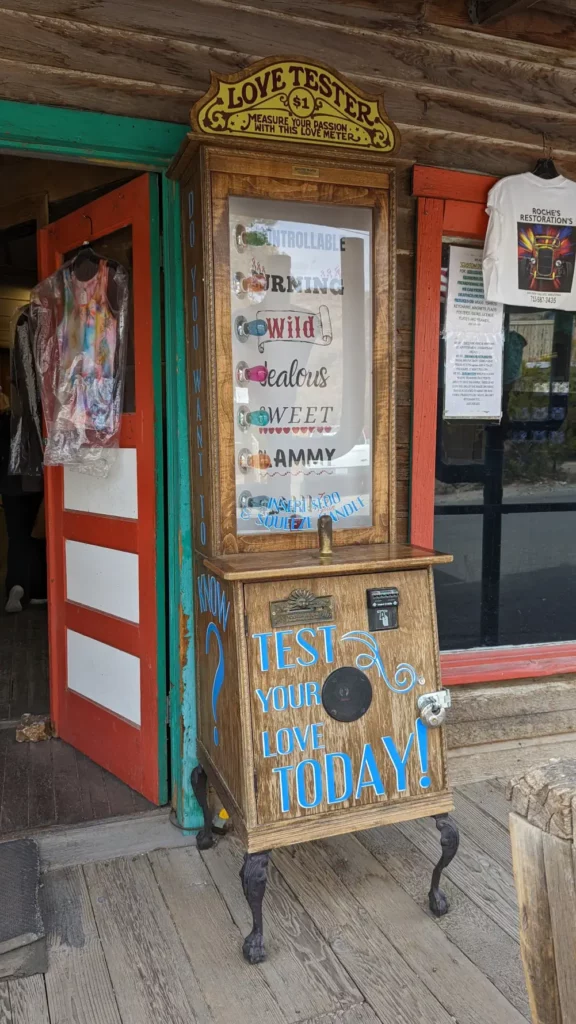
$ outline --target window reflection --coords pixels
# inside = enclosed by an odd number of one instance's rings
[[[448,649],[574,640],[576,629],[573,606],[576,589],[576,429],[576,316],[573,312],[506,307],[501,422],[443,420],[444,355],[440,358],[435,507],[435,547],[455,554],[454,563],[435,571],[441,648]],[[448,272],[448,246],[444,247],[443,274]]]

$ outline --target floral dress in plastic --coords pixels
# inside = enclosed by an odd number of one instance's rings
[[[35,326],[34,339],[35,355],[40,380],[47,437],[44,459],[46,465],[75,465],[95,475],[106,475],[114,451],[118,445],[122,407],[127,337],[128,273],[118,264],[99,258],[94,276],[82,281],[75,270],[75,261],[65,264],[32,291],[31,302]],[[111,294],[114,298],[114,309],[110,299]]]

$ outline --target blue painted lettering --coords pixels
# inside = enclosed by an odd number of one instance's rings
[[[287,663],[284,656],[292,649],[288,646],[284,645],[283,638],[293,634],[293,630],[288,630],[286,631],[276,631],[275,634],[276,654],[277,666],[278,670],[291,669],[296,667],[295,663]]]
[[[287,706],[287,697],[286,688],[281,686],[277,686],[272,688],[272,703],[275,710],[280,711],[285,710]]]
[[[324,634],[325,656],[326,663],[330,664],[334,661],[333,640],[333,635],[336,630],[336,625],[330,625],[326,626],[318,626],[318,632]]]
[[[278,754],[283,756],[292,753],[294,749],[294,732],[290,729],[284,728],[279,730],[276,735],[276,747]]]
[[[376,795],[382,796],[385,795],[385,790],[371,745],[367,743],[364,746],[359,772],[355,796],[359,800],[363,789],[368,788],[373,788]]]
[[[297,798],[299,806],[303,808],[313,808],[319,805],[323,798],[323,782],[322,771],[320,763],[312,758],[299,763],[296,769],[296,782]],[[309,766],[312,771],[312,797],[308,800],[306,782],[306,770]]]
[[[353,782],[352,765],[351,760],[348,754],[341,752],[327,754],[325,758],[326,792],[326,799],[329,804],[338,803],[348,800],[352,796],[353,788]],[[335,775],[335,767],[337,763],[341,765],[343,779],[337,781],[344,783],[341,794],[337,792],[337,785]]]
[[[325,749],[323,743],[321,742],[323,738],[321,731],[324,727],[324,723],[314,723],[311,727],[312,745],[312,749]]]
[[[296,658],[298,664],[302,666],[309,666],[317,663],[319,656],[318,651],[309,643],[303,639],[303,634],[308,634],[313,638],[315,635],[315,631],[307,626],[298,630],[295,637],[297,644],[305,651],[311,655],[311,660],[305,660],[299,656]]]
[[[288,774],[295,769],[293,765],[288,766],[286,765],[272,769],[272,774],[279,774],[280,788],[280,798],[281,812],[286,814],[290,809],[290,798]]]
[[[268,647],[268,639],[274,635],[270,632],[268,633],[257,633],[252,635],[252,639],[258,640],[259,646],[259,653],[260,667],[263,672],[268,671],[269,666]]]
[[[403,756],[401,757],[392,738],[393,737],[382,737],[382,743],[395,768],[397,780],[397,788],[399,792],[403,792],[407,789],[406,774],[406,763],[411,750],[414,739],[414,733],[410,733]]]
[[[303,685],[305,685],[306,693],[306,706],[321,705],[321,690],[318,682],[308,682]]]

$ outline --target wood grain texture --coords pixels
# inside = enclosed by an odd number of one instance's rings
[[[355,837],[347,836],[324,841],[318,848],[339,879],[387,937],[416,975],[450,1014],[471,1024],[485,1024],[486,1006],[490,1006],[492,1024],[523,1024],[524,1018],[502,995],[437,926],[436,922],[412,900],[367,849]]]
[[[34,837],[39,844],[43,871],[119,857],[134,856],[156,849],[190,845],[195,842],[195,836],[184,834],[169,822],[170,809],[164,808],[125,818],[120,817],[102,822],[93,822],[80,826],[51,829],[39,833]]]
[[[552,758],[576,758],[576,735],[563,733],[555,736],[534,737],[517,740],[506,740],[453,749],[448,752],[448,774],[452,785],[459,785],[491,778],[495,773],[500,776],[512,777],[526,770],[536,763],[543,763]]]
[[[505,795],[505,790],[496,784],[494,779],[490,779],[466,784],[458,790],[467,800],[474,802],[483,815],[487,815],[502,825],[504,829],[508,830],[508,826],[510,810],[510,805]]]
[[[356,899],[341,883],[338,876],[326,862],[316,845],[307,844],[290,850],[282,850],[274,853],[274,861],[297,898],[304,904],[321,933],[337,952],[339,959],[383,1022],[387,1024],[411,1024],[418,1020],[425,1020],[429,1024],[452,1024],[453,1018],[429,991],[386,936],[366,914]],[[402,991],[402,999],[397,998]]]
[[[542,837],[546,882],[548,892],[556,977],[563,1024],[573,1016],[576,1003],[576,928],[576,860],[573,842],[568,842],[549,834],[544,833]]]
[[[513,76],[523,58],[526,62],[524,104],[569,111],[571,68],[569,61],[548,56],[549,73],[543,79],[530,64],[530,56],[535,61],[535,49],[517,52],[503,41],[494,50],[471,31],[448,34],[430,18],[423,34],[421,25],[373,11],[369,22],[357,15],[361,8],[350,4],[347,19],[331,17],[325,4],[298,8],[294,3],[276,4],[272,10],[258,2],[238,8],[227,4],[199,4],[193,19],[183,0],[173,6],[171,21],[167,22],[158,3],[148,3],[139,16],[130,0],[115,7],[109,2],[101,4],[97,12],[62,5],[61,0],[43,6],[38,0],[27,0],[24,11],[12,0],[5,5],[6,33],[11,42],[5,47],[6,59],[56,67],[62,64],[71,71],[100,70],[103,77],[122,76],[132,83],[151,78],[159,87],[205,91],[215,38],[229,45],[220,47],[219,58],[222,72],[237,70],[243,54],[252,58],[276,55],[280,37],[286,51],[314,57],[320,46],[327,59],[351,75],[366,79],[373,92],[386,67],[388,82],[404,82],[415,91],[426,89],[444,95],[457,95],[467,89],[484,98],[486,104],[502,104],[511,98],[507,74]],[[235,26],[234,40],[222,40],[221,12],[234,10]],[[123,57],[120,69],[113,62],[114,51]],[[353,45],[361,29],[363,46]],[[40,35],[47,40],[43,47],[34,44]],[[99,63],[94,59],[97,45]]]
[[[483,911],[452,878],[443,874],[442,885],[450,904],[449,913],[436,921],[436,925],[526,1018],[529,1013],[527,998],[517,936],[513,938],[490,918]],[[362,843],[420,908],[427,911],[430,877],[438,853],[431,848],[426,855],[395,826],[356,833],[356,838]]]
[[[466,892],[479,908],[512,938],[517,940],[517,913],[516,894],[509,873],[475,844],[469,835],[466,842],[461,845],[458,855],[443,873]],[[398,823],[399,830],[427,856],[433,859],[437,856],[438,843],[437,832],[429,819]]]
[[[520,924],[520,941],[533,1024],[562,1024],[562,1018],[555,966],[549,899],[547,890],[543,846],[543,833],[518,815],[512,814],[510,818],[510,829],[514,868],[514,875],[518,897]]]
[[[418,299],[415,316],[414,387],[415,402],[412,426],[412,447],[410,537],[412,543],[427,547],[433,547],[433,506],[435,462],[437,390],[430,382],[436,382],[438,373],[440,311],[439,296],[441,265],[443,202],[437,199],[419,199],[418,212],[416,279],[416,292]]]
[[[155,877],[178,930],[180,937],[197,977],[216,1024],[237,1024],[239,1015],[260,1024],[283,1024],[287,1019],[262,973],[253,970],[237,955],[242,937],[197,850],[190,848],[184,850],[164,850],[148,855]]]
[[[269,881],[264,902],[264,925],[269,955],[267,961],[259,967],[277,1003],[287,1020],[294,1022],[352,1006],[361,1001],[362,995],[340,957],[338,948],[333,948],[313,922],[306,900],[300,900],[273,863],[269,870]],[[242,861],[242,851],[238,843],[230,837],[205,854],[203,858],[215,884],[225,900],[230,915],[243,935],[249,930],[249,912],[238,882],[238,874]]]
[[[433,599],[426,570],[411,571],[307,581],[307,586],[315,596],[332,596],[334,608],[333,621],[337,624],[332,661],[327,666],[321,654],[317,667],[292,672],[276,668],[272,652],[269,668],[262,668],[259,642],[255,634],[270,630],[269,603],[273,600],[286,599],[293,589],[290,583],[268,583],[248,584],[245,589],[254,743],[255,770],[258,782],[257,807],[259,825],[296,818],[313,818],[321,814],[345,815],[351,810],[377,803],[387,807],[405,800],[421,801],[423,814],[434,814],[434,795],[444,793],[446,786],[441,729],[428,729],[429,760],[427,767],[431,785],[425,791],[420,784],[422,771],[415,732],[419,686],[406,693],[395,692],[381,681],[375,684],[369,711],[352,725],[332,719],[314,701],[307,707],[265,712],[257,688],[266,694],[271,687],[287,685],[303,678],[317,679],[319,687],[329,673],[354,661],[354,646],[336,640],[351,630],[367,630],[366,591],[371,588],[396,587],[400,593],[399,628],[376,634],[387,677],[392,681],[397,666],[408,663],[425,682],[426,691],[438,689],[439,679],[435,646],[435,624]],[[298,805],[293,771],[289,778],[290,810],[282,814],[278,776],[271,770],[283,763],[297,764],[315,756],[309,744],[304,751],[294,749],[289,758],[270,757],[261,737],[266,733],[274,755],[275,730],[296,727],[309,733],[317,722],[323,723],[321,743],[327,752],[342,751],[350,757],[355,791],[366,743],[372,748],[386,793],[378,795],[375,787],[364,787],[359,797],[329,805],[325,786],[321,800],[309,809]],[[399,751],[403,751],[411,744],[411,753],[407,759],[406,788],[401,791],[392,761],[384,754],[383,735],[392,737]],[[285,633],[286,660],[297,668],[294,641]],[[306,801],[311,805],[318,796],[309,773],[305,775]],[[342,792],[343,780],[337,776],[336,788]]]
[[[49,956],[49,970],[46,976],[46,987],[52,1024],[69,1021],[79,1024],[121,1024],[121,1019],[98,934],[88,891],[81,867],[77,866],[48,872],[44,877],[42,892],[42,910],[47,932]]]
[[[472,800],[457,790],[454,794],[454,814],[461,836],[470,837],[484,853],[496,860],[502,867],[511,872],[512,868],[512,863],[507,821],[503,824],[492,818]]]
[[[197,557],[194,568],[195,578],[194,585],[196,604],[195,626],[196,640],[196,664],[198,727],[198,738],[209,754],[211,763],[225,782],[236,804],[242,806],[244,801],[246,760],[244,754],[237,652],[237,633],[243,630],[242,608],[237,605],[238,594],[233,584],[218,580],[206,573],[204,563]],[[221,686],[214,711],[213,690],[219,669],[222,673]],[[199,592],[206,596],[199,599]]]
[[[334,549],[330,561],[320,562],[318,551],[266,552],[259,555],[225,556],[220,558],[212,557],[205,559],[205,566],[224,579],[241,579],[247,582],[275,578],[279,580],[300,577],[324,575],[328,576],[352,573],[401,569],[422,569],[430,565],[443,564],[452,561],[452,557],[417,546],[397,543],[372,545],[348,545]]]
[[[576,758],[572,759],[557,759],[530,769],[523,776],[512,779],[507,787],[507,795],[511,802],[512,810],[543,831],[574,843],[576,832],[573,811],[576,804]]]
[[[517,715],[503,718],[491,718],[486,721],[467,721],[455,725],[449,723],[446,730],[448,747],[455,749],[479,744],[494,743],[501,740],[520,740],[525,738],[546,737],[572,732],[576,733],[576,709],[563,711],[549,712],[543,710],[531,715],[521,713]],[[521,702],[518,711],[523,711]]]
[[[159,1024],[191,1024],[195,1021],[210,1022],[212,1017],[183,948],[171,916],[158,889],[150,864],[145,858],[119,860],[85,866],[84,871],[99,933],[123,1024],[139,1024],[143,1021]]]
[[[216,456],[213,432],[213,422],[210,417],[211,371],[209,355],[210,347],[206,339],[210,328],[206,320],[207,305],[204,266],[205,257],[204,220],[205,185],[199,160],[195,159],[189,166],[181,185],[181,200],[182,246],[184,273],[185,313],[187,344],[187,378],[191,471],[195,482],[191,497],[193,514],[192,523],[194,549],[205,553],[213,550],[215,491],[213,477],[213,460]]]
[[[13,1024],[54,1024],[54,1018],[49,1016],[46,988],[43,975],[37,974],[30,977],[10,980],[8,984]],[[0,1009],[0,1021],[2,1019]]]
[[[0,982],[0,1024],[12,1024],[13,1020],[11,1008],[9,989],[8,982]]]
[[[576,710],[576,678],[562,677],[557,679],[537,681],[529,679],[522,682],[483,686],[483,685],[456,688],[452,690],[452,705],[450,713],[450,721],[453,726],[477,721],[481,718],[492,723],[496,727],[499,721],[509,719],[517,720],[521,717],[562,713]]]
[[[349,809],[346,814],[340,815],[329,812],[322,815],[288,819],[265,825],[252,827],[244,836],[247,852],[254,852],[321,839],[327,837],[408,821],[422,817],[422,799],[412,800],[404,799],[389,806],[378,804]],[[447,813],[453,810],[453,794],[449,791],[435,796],[432,813]]]

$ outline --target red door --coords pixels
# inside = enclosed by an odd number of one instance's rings
[[[86,240],[99,255],[114,259],[131,271],[131,327],[120,449],[106,480],[81,474],[66,466],[45,469],[48,566],[51,716],[59,736],[155,803],[166,799],[166,780],[158,765],[165,765],[165,696],[165,680],[158,677],[159,644],[163,643],[157,620],[157,578],[155,419],[153,358],[159,325],[154,318],[158,293],[158,240],[151,229],[158,224],[156,178],[144,175],[39,231],[39,277],[46,278]]]

